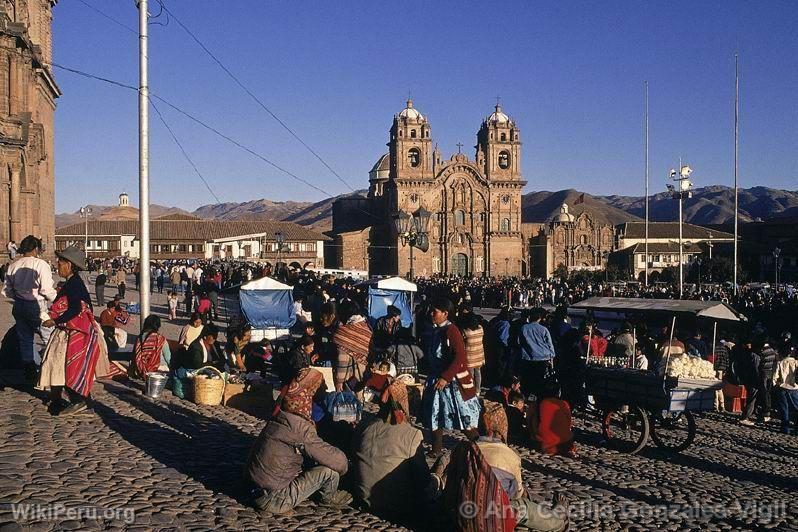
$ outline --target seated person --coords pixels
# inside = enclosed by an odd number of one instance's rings
[[[262,372],[266,370],[266,362],[271,362],[273,352],[271,344],[268,339],[264,338],[258,342],[251,343],[244,348],[244,364],[247,372]]]
[[[188,370],[193,369],[198,369],[210,365],[222,370],[226,364],[223,357],[218,351],[216,345],[216,341],[218,337],[218,328],[212,324],[204,326],[198,338],[194,340],[186,351],[182,353],[181,359],[178,366]]]
[[[483,435],[475,442],[462,442],[454,450],[439,482],[443,487],[443,505],[450,515],[455,516],[457,528],[465,530],[512,530],[514,526],[526,527],[531,530],[562,531],[568,528],[567,518],[563,516],[566,510],[559,508],[561,502],[557,496],[553,508],[547,508],[525,497],[521,474],[521,457],[506,444],[507,420],[503,407],[497,403],[487,402],[480,424]],[[467,503],[475,510],[466,514],[456,511]]]
[[[576,457],[572,427],[572,419],[570,406],[567,402],[559,398],[559,388],[555,385],[550,385],[545,387],[538,402],[530,402],[527,414],[527,424],[529,428],[531,438],[538,443],[541,452],[551,455],[560,455],[572,457]]]
[[[400,328],[397,334],[396,340],[396,344],[392,349],[392,360],[396,366],[398,375],[407,374],[413,375],[414,377],[418,377],[418,366],[419,362],[424,356],[423,350],[416,344],[412,336],[412,331],[408,328]]]
[[[314,337],[316,352],[320,358],[313,363],[331,366],[337,361],[337,348],[333,341],[334,334],[340,325],[340,321],[337,316],[337,308],[333,302],[327,302],[321,305],[319,323],[314,328],[316,333]]]
[[[509,394],[508,399],[508,403],[505,407],[505,411],[508,419],[509,435],[509,440],[511,443],[525,445],[529,444],[529,431],[526,425],[527,408],[523,394],[519,391],[512,390]]]
[[[429,470],[424,456],[422,432],[408,422],[409,412],[407,386],[395,381],[387,386],[380,395],[380,409],[377,417],[365,420],[357,427],[353,440],[353,493],[370,511],[395,521],[417,513],[419,509],[424,507],[424,489],[430,481]]]
[[[366,371],[369,352],[369,348],[372,332],[363,316],[353,314],[345,324],[340,325],[333,335],[333,341],[338,349],[334,378],[336,390],[340,392],[344,389],[344,384],[353,379],[358,382],[362,381]]]
[[[251,340],[251,334],[252,328],[250,324],[244,323],[234,331],[228,339],[225,348],[225,352],[227,356],[229,366],[233,369],[243,371],[246,369],[244,361],[244,350]]]
[[[275,359],[274,364],[274,369],[282,385],[286,385],[297,370],[293,365],[296,360],[304,358],[304,366],[310,366],[313,362],[315,345],[314,338],[309,336],[304,336],[296,340],[291,351],[283,354]]]
[[[521,393],[521,383],[519,378],[511,374],[507,374],[501,379],[500,383],[492,388],[486,393],[485,398],[492,401],[508,406],[509,404],[509,394],[514,391],[520,393]]]
[[[188,348],[194,340],[198,338],[203,328],[202,320],[200,314],[195,312],[191,316],[189,321],[181,330],[178,342],[184,349],[188,349]]]
[[[293,370],[292,377],[281,393],[279,410],[267,424],[255,442],[245,469],[245,479],[253,484],[254,505],[261,511],[279,515],[288,513],[301,502],[318,492],[321,505],[340,509],[350,503],[353,498],[348,493],[338,490],[339,480],[348,470],[347,459],[343,452],[321,440],[318,436],[312,419],[313,397],[323,384],[323,378],[319,372],[307,366],[307,359],[301,351],[294,351],[288,364]]]
[[[100,314],[100,324],[104,334],[105,339],[109,349],[116,350],[126,347],[127,343],[127,332],[119,326],[128,324],[130,318],[128,313],[124,309],[121,301],[117,296],[112,301],[107,302],[107,308]]]
[[[385,355],[388,351],[396,342],[396,337],[401,325],[401,310],[397,307],[389,304],[386,310],[386,315],[379,318],[374,325],[374,330],[371,343],[371,350],[375,355],[376,358],[380,358]]]
[[[133,350],[133,359],[128,370],[129,377],[145,379],[148,373],[159,371],[169,371],[171,356],[169,345],[165,337],[159,333],[161,321],[157,315],[150,315],[145,319],[140,337],[135,342]]]

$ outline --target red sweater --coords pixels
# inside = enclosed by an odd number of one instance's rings
[[[445,379],[449,383],[456,378],[461,394],[464,400],[468,400],[476,396],[477,391],[475,387],[467,366],[467,360],[464,342],[461,332],[454,324],[448,324],[444,333],[444,357],[451,361],[449,365],[441,374],[441,378]]]

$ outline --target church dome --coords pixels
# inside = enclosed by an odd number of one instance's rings
[[[412,99],[408,99],[406,108],[399,113],[399,117],[402,118],[418,120],[423,120],[424,116],[414,108]]]
[[[369,176],[370,180],[381,179],[386,179],[389,177],[390,163],[390,158],[388,153],[385,153],[378,159],[369,172]]]
[[[570,214],[567,204],[563,204],[560,210],[560,213],[554,217],[553,221],[556,222],[563,223],[570,222],[574,222],[575,218],[574,215]]]
[[[498,103],[495,107],[495,112],[488,117],[488,122],[495,122],[504,124],[510,121],[509,116],[502,112],[501,107]]]

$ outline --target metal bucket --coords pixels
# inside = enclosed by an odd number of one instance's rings
[[[145,394],[147,396],[154,399],[159,397],[162,392],[165,388],[169,377],[165,373],[152,372],[146,375]]]

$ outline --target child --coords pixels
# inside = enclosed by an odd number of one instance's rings
[[[508,395],[507,402],[505,409],[508,420],[508,432],[510,442],[517,444],[527,444],[529,440],[529,433],[526,427],[526,406],[523,394],[519,391],[511,390]]]
[[[169,317],[170,321],[174,321],[176,319],[176,315],[178,303],[178,297],[176,292],[171,289],[168,293],[168,301]]]

